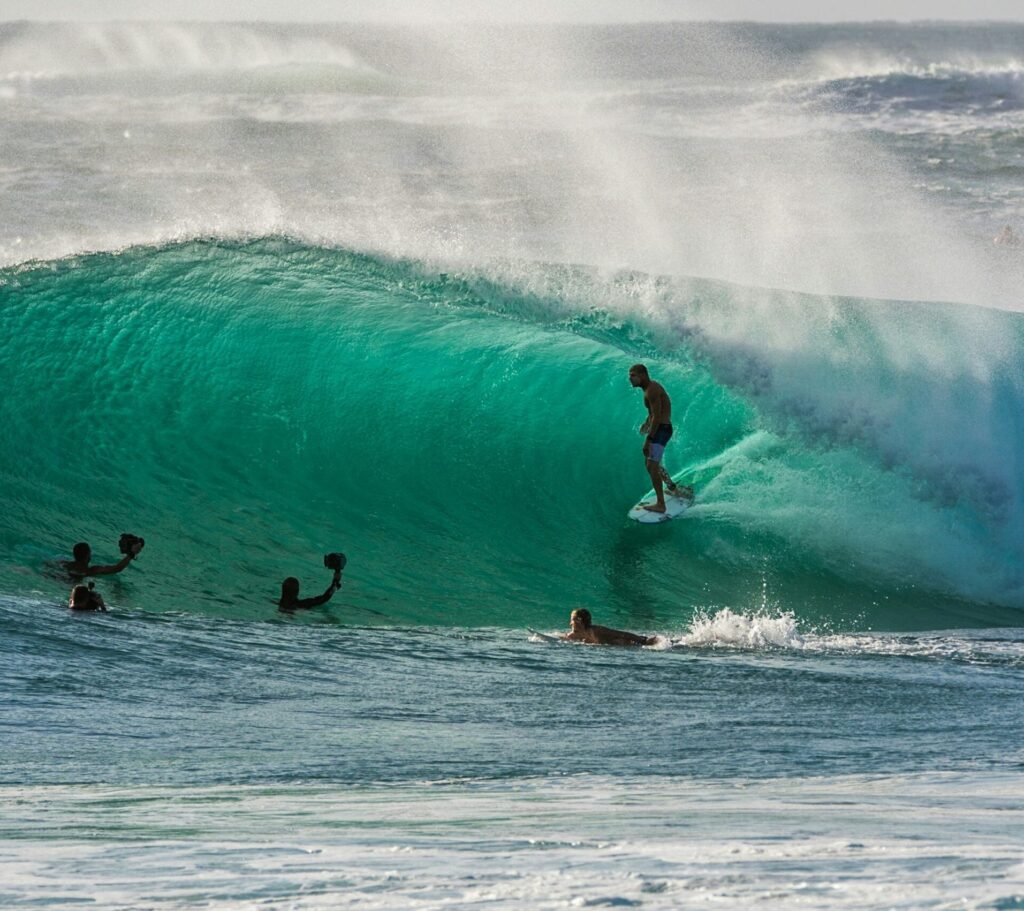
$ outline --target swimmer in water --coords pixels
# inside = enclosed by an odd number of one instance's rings
[[[106,605],[101,595],[93,589],[92,582],[88,585],[76,585],[73,589],[69,598],[68,606],[71,610],[80,611],[107,611]]]
[[[298,597],[300,585],[299,580],[294,577],[289,577],[282,581],[281,593],[278,605],[279,611],[291,613],[296,610],[316,607],[327,603],[341,586],[341,576],[346,560],[343,554],[327,554],[324,560],[325,566],[333,570],[333,577],[331,583],[323,594],[318,596],[304,599]]]
[[[642,646],[655,644],[657,637],[649,637],[624,631],[593,624],[589,610],[581,608],[572,611],[570,618],[571,631],[562,637],[567,640],[599,645],[630,646]]]
[[[138,556],[144,545],[144,540],[128,536],[121,536],[130,539],[123,548],[124,556],[118,563],[109,565],[90,565],[92,553],[90,545],[86,542],[79,542],[73,546],[73,559],[69,561],[61,561],[60,565],[68,575],[79,578],[120,573]]]

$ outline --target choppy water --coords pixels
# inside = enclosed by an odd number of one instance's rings
[[[1021,843],[1024,531],[1021,249],[991,244],[1004,223],[1020,227],[1021,28],[1013,26],[690,26],[414,29],[221,25],[12,26],[0,26],[0,362],[8,391],[0,400],[0,521],[2,905],[41,907],[466,907],[583,906],[1024,907]],[[623,517],[645,484],[636,431],[643,408],[624,375],[641,359],[673,394],[676,430],[666,464],[699,493],[685,520],[643,529]],[[98,581],[112,613],[72,617],[49,563],[84,538],[107,563],[122,530],[146,535],[147,550],[124,574]],[[541,643],[526,628],[562,629],[571,607],[588,606],[599,621],[660,635],[658,646],[630,652]],[[319,555],[340,548],[350,556],[344,589],[326,609],[280,618],[272,603],[283,575],[298,574],[306,594],[327,584]]]

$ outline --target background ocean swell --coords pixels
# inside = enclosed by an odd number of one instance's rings
[[[0,186],[8,203],[0,244],[0,263],[207,236],[295,235],[308,243],[407,258],[475,265],[492,258],[574,262],[830,294],[966,302],[1017,309],[1023,260],[992,249],[991,238],[1004,221],[1018,219],[1021,110],[1014,97],[1021,28],[710,26],[423,28],[216,24],[0,25]]]
[[[269,615],[277,579],[294,572],[318,588],[317,554],[343,546],[354,561],[339,618],[377,624],[558,625],[570,604],[590,604],[611,620],[683,630],[698,606],[783,607],[832,627],[907,629],[1015,624],[1022,604],[1020,467],[1005,457],[1021,440],[1021,321],[1017,315],[977,309],[818,298],[628,272],[609,277],[581,267],[505,265],[456,275],[409,263],[269,238],[243,243],[201,241],[8,268],[0,286],[4,373],[16,394],[3,399],[0,472],[8,500],[0,530],[5,588],[21,589],[40,563],[83,537],[105,558],[121,529],[145,534],[151,546],[131,572],[102,586],[118,606],[251,617]],[[668,465],[701,490],[690,520],[641,535],[623,519],[624,508],[645,485],[635,427],[642,411],[624,371],[636,359],[647,359],[675,396],[677,432]],[[57,599],[67,586],[33,579],[32,586]]]

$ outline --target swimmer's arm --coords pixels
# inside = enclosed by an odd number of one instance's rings
[[[334,576],[331,583],[323,594],[316,597],[305,599],[298,599],[292,607],[302,609],[316,607],[327,603],[341,586],[340,572],[335,572]]]
[[[86,576],[92,576],[114,574],[121,572],[134,558],[135,554],[127,554],[117,564],[102,566],[92,566],[87,569],[84,574]]]

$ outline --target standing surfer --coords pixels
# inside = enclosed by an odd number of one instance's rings
[[[645,510],[658,513],[666,512],[663,483],[671,495],[692,498],[693,494],[692,487],[678,487],[660,464],[666,446],[673,433],[671,421],[671,401],[663,386],[650,378],[648,370],[644,364],[634,364],[629,371],[630,385],[644,389],[644,402],[649,415],[639,430],[646,435],[643,451],[657,501],[643,506]]]

